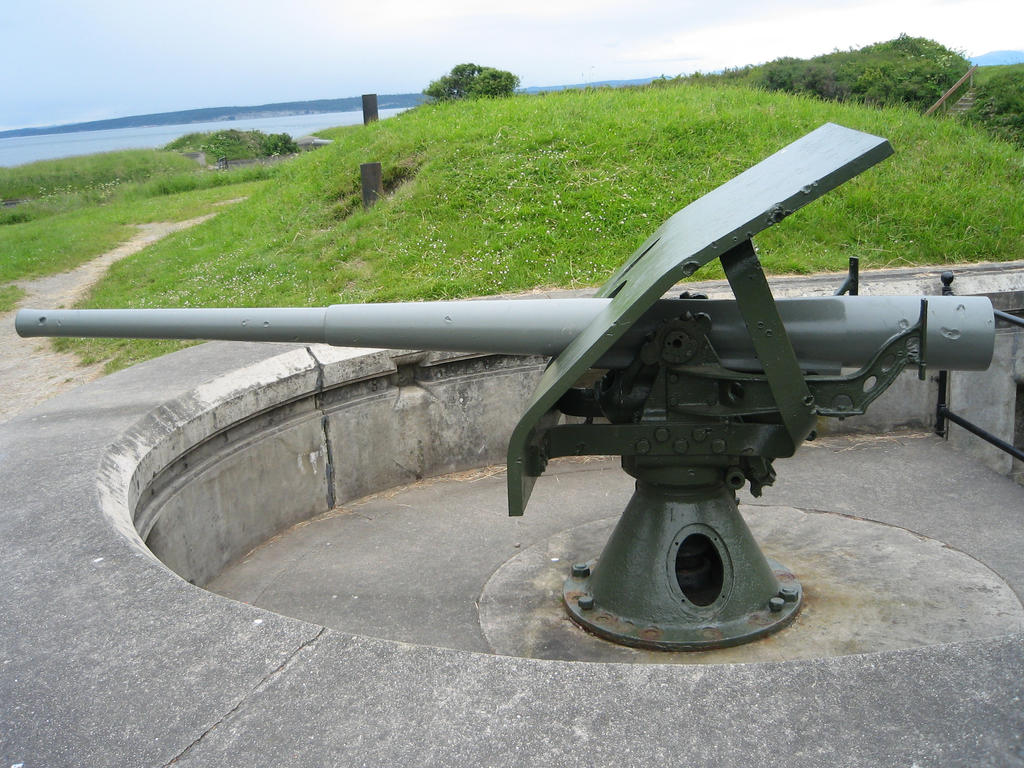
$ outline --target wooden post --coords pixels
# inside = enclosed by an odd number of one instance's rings
[[[376,94],[363,94],[362,99],[363,123],[365,125],[378,120],[378,99]]]
[[[362,187],[362,194],[364,209],[368,209],[374,205],[383,195],[382,182],[382,167],[380,162],[362,163],[360,167]]]

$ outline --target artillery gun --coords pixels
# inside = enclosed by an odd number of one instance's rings
[[[817,418],[859,415],[910,365],[924,378],[927,365],[956,371],[988,368],[994,345],[994,311],[986,298],[839,296],[774,300],[751,240],[754,235],[891,154],[887,140],[827,123],[680,211],[661,226],[591,298],[444,302],[263,309],[20,310],[15,325],[22,336],[103,336],[292,342],[550,356],[551,360],[508,442],[508,513],[522,515],[535,482],[552,458],[570,455],[619,455],[624,470],[636,479],[636,490],[599,559],[574,564],[562,592],[571,619],[609,641],[667,651],[704,649],[746,642],[783,628],[797,615],[803,596],[797,576],[762,553],[738,511],[735,491],[748,484],[754,496],[775,481],[774,459],[791,456],[803,440],[812,438]],[[716,258],[720,260],[736,300],[711,300],[697,296],[663,297],[673,286]]]

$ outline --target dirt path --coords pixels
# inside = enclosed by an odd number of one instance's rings
[[[14,312],[0,313],[0,423],[49,398],[100,377],[103,365],[82,366],[75,355],[55,351],[50,340],[43,338],[23,339],[14,332]],[[127,242],[71,271],[34,280],[15,281],[26,292],[17,307],[67,307],[84,297],[87,292],[103,275],[111,264],[135,253],[170,234],[206,221],[215,213],[180,222],[163,222],[138,225],[139,233]]]

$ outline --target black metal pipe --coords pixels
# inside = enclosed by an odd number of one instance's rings
[[[938,389],[938,399],[936,409],[934,433],[941,437],[946,438],[948,432],[945,413],[948,403],[948,370],[939,370],[937,385]]]
[[[1019,460],[1024,461],[1024,451],[1021,450],[1006,442],[985,430],[958,416],[945,407],[941,405],[936,413],[962,427],[970,432],[983,439]]]
[[[1024,326],[1024,319],[1018,317],[1014,315],[998,310],[993,310],[995,317],[1019,326]]]
[[[841,285],[836,291],[834,295],[842,295],[847,294],[854,296],[859,294],[859,257],[850,257],[849,260],[848,274]]]

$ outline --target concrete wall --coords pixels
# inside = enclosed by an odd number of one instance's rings
[[[419,353],[394,359],[395,371],[358,382],[340,382],[325,391],[321,402],[333,461],[333,498],[338,504],[378,491],[426,477],[504,462],[509,434],[523,412],[543,367],[543,360],[492,356],[457,357],[432,353]]]
[[[358,352],[319,347],[289,354],[277,365],[284,377],[277,383],[263,382],[255,371],[240,371],[223,388],[264,390],[229,397],[192,420],[172,428],[165,444],[148,447],[133,478],[136,499],[132,514],[134,526],[150,551],[185,580],[202,585],[211,579],[226,565],[284,529],[347,501],[421,478],[504,462],[507,437],[521,414],[544,364],[539,359],[412,352]],[[153,419],[174,422],[174,412],[194,413],[192,405],[171,403]],[[152,423],[143,430],[152,435]]]
[[[991,367],[985,372],[961,372],[950,378],[949,410],[1019,448],[1024,448],[1021,424],[1024,416],[1024,330],[1017,328],[1002,328],[997,331],[995,353]],[[1003,475],[1012,475],[1018,482],[1024,481],[1024,464],[955,424],[949,424],[949,443]]]

